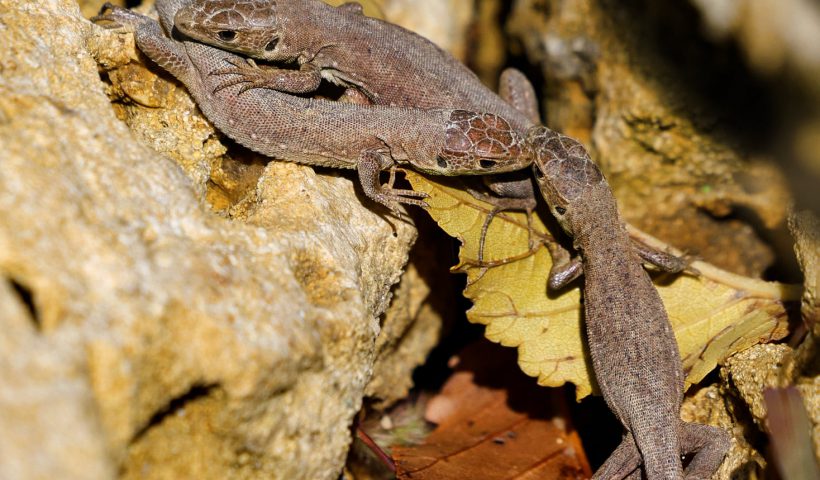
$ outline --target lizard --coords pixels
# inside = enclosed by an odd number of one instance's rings
[[[504,69],[499,80],[499,95],[486,87],[476,75],[451,55],[420,35],[388,22],[364,16],[360,5],[352,2],[333,7],[320,0],[190,0],[174,14],[174,27],[185,36],[221,49],[250,56],[249,62],[230,61],[231,66],[216,70],[214,74],[235,76],[217,88],[241,84],[240,93],[255,88],[304,93],[316,90],[322,78],[359,92],[364,99],[354,95],[358,102],[419,107],[446,107],[485,111],[501,115],[521,131],[542,125],[534,88],[523,73],[513,68]],[[494,206],[483,222],[479,239],[477,264],[482,265],[485,241],[491,220],[503,210],[526,210],[530,235],[532,240],[531,215],[537,204],[530,175],[514,178],[482,177],[489,189],[499,196],[490,196],[468,188],[473,196]],[[273,62],[296,62],[301,69],[260,68],[251,59]],[[633,244],[650,263],[660,261],[653,250],[636,239]],[[561,255],[553,241],[544,242],[554,256]],[[672,268],[682,269],[680,262],[672,262]]]
[[[580,143],[571,138],[547,129],[531,130],[528,139],[535,155],[533,166],[536,182],[551,211],[564,231],[573,238],[573,247],[580,255],[553,265],[548,284],[550,289],[559,289],[580,276],[584,276],[583,296],[585,329],[594,373],[605,401],[626,429],[620,444],[592,478],[605,479],[640,478],[641,463],[647,479],[707,479],[719,467],[730,445],[728,433],[716,427],[680,421],[684,379],[679,350],[664,306],[648,274],[641,266],[642,257],[664,270],[680,271],[683,260],[662,252],[636,251],[620,218],[615,199],[604,176]],[[695,455],[683,471],[681,453]]]
[[[370,198],[396,211],[398,203],[426,206],[424,193],[392,188],[392,182],[382,186],[378,174],[383,170],[394,170],[397,165],[407,165],[426,173],[445,175],[475,175],[500,173],[524,169],[532,161],[525,145],[525,133],[498,114],[448,108],[426,109],[378,105],[366,106],[295,96],[269,89],[242,90],[236,85],[220,88],[223,79],[211,74],[227,62],[238,62],[242,58],[201,43],[175,40],[169,36],[175,12],[191,0],[160,0],[156,5],[161,21],[107,3],[95,21],[114,28],[123,27],[133,31],[138,48],[149,58],[184,84],[205,116],[221,131],[240,144],[268,157],[282,158],[308,165],[357,169],[363,191]]]
[[[514,128],[522,131],[541,123],[534,89],[522,72],[512,68],[505,69],[500,76],[498,94],[487,88],[475,74],[450,54],[422,36],[391,23],[363,15],[361,6],[353,1],[334,7],[320,0],[191,0],[174,14],[174,28],[187,37],[218,48],[251,57],[247,61],[229,60],[229,66],[213,71],[213,75],[229,75],[233,77],[219,85],[217,89],[241,84],[240,93],[255,88],[265,88],[292,93],[314,93],[322,79],[346,87],[346,97],[358,103],[421,108],[453,108],[493,113],[505,117]],[[494,206],[482,225],[477,262],[482,263],[486,234],[495,215],[505,210],[526,210],[529,224],[536,202],[531,176],[481,177],[496,197],[468,188],[473,196]],[[253,59],[298,65],[298,69],[258,67]]]
[[[403,147],[431,148],[437,153],[442,145],[436,142],[418,145],[403,142],[408,131],[413,132],[416,125],[401,124],[401,132],[369,133],[378,128],[390,130],[394,124],[384,120],[375,120],[385,113],[393,119],[400,113],[414,110],[374,106],[362,111],[351,105],[337,105],[333,107],[325,102],[289,96],[275,91],[259,89],[249,90],[240,95],[235,85],[215,91],[216,84],[209,75],[225,57],[225,53],[208,46],[190,42],[178,42],[165,35],[158,23],[123,9],[108,7],[112,12],[102,18],[134,27],[138,45],[143,52],[187,86],[205,114],[220,129],[239,142],[264,154],[298,151],[302,143],[287,134],[306,135],[310,141],[321,141],[319,134],[327,135],[342,132],[346,138],[351,124],[366,127],[362,135],[358,127],[353,133],[363,136],[351,144],[345,141],[343,149],[371,141],[373,135],[381,142],[392,146],[397,140],[399,147],[398,152],[404,152]],[[639,464],[638,449],[642,446],[639,439],[637,446],[629,435],[601,471],[621,472],[625,476],[635,472]],[[294,132],[292,127],[282,124],[282,111],[300,119],[305,110],[311,112],[314,123]],[[173,10],[182,0],[166,0],[156,5],[165,25],[169,25]],[[686,471],[702,466],[696,471],[708,470],[712,465],[705,454],[700,453]],[[272,145],[268,141],[271,133],[284,134],[284,141],[291,143]],[[463,153],[476,143],[456,142],[456,152]],[[538,142],[539,136],[534,136],[533,140],[524,145],[517,143],[517,147],[526,149],[528,143],[546,149],[544,142]],[[668,425],[678,410],[673,409],[668,418],[661,418],[657,425]],[[441,117],[433,123],[432,131],[441,132]],[[350,158],[343,154],[348,165],[355,163],[358,157]],[[327,123],[327,116],[338,116],[340,120]],[[597,373],[600,382],[606,372],[599,369]],[[339,155],[332,147],[325,147],[329,153]],[[553,134],[544,128],[545,137]],[[242,122],[232,121],[242,117]],[[549,189],[542,185],[542,192]],[[623,243],[629,244],[628,240],[621,239]],[[317,128],[317,120],[322,128]],[[643,402],[651,407],[651,402]]]

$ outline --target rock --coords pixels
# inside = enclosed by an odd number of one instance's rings
[[[718,470],[712,475],[712,480],[752,479],[765,478],[763,474],[767,463],[763,456],[750,443],[760,436],[753,424],[745,422],[737,417],[735,407],[731,402],[727,402],[726,397],[717,384],[698,389],[694,394],[687,395],[681,409],[681,417],[683,421],[712,425],[724,429],[732,435],[732,441],[731,446],[724,460]]]
[[[520,40],[529,59],[539,66],[545,80],[546,125],[585,142],[609,179],[625,220],[638,228],[721,267],[744,275],[759,277],[775,260],[775,250],[760,238],[756,228],[772,238],[780,234],[787,238],[785,222],[791,195],[783,173],[769,156],[758,153],[761,132],[769,132],[765,92],[755,88],[757,82],[741,77],[742,67],[722,52],[695,40],[699,21],[688,5],[641,2],[626,4],[604,0],[554,1],[518,0],[514,5],[507,27],[512,36]],[[777,253],[790,256],[788,240]]]
[[[765,429],[766,410],[762,391],[767,388],[782,388],[789,384],[794,377],[794,359],[793,350],[786,345],[766,344],[752,347],[727,359],[721,369],[721,378],[724,384],[745,403],[755,422],[761,429]]]
[[[447,50],[460,60],[464,61],[469,47],[467,30],[473,18],[473,12],[475,0],[378,0],[382,5],[386,19],[391,22],[402,26],[427,38],[440,47]]]
[[[3,18],[0,90],[0,300],[0,478],[113,478],[118,471],[125,478],[337,478],[350,441],[350,423],[372,378],[377,343],[400,344],[400,338],[379,338],[381,321],[416,235],[413,226],[362,203],[349,176],[318,175],[310,168],[282,162],[269,163],[223,143],[179,86],[155,68],[127,62],[138,57],[128,36],[91,26],[71,0],[0,5]],[[431,342],[411,341],[410,364],[379,389],[406,388],[408,372]],[[401,335],[408,327],[385,330],[387,335]],[[436,334],[435,320],[422,330]],[[105,66],[101,81],[95,58]]]

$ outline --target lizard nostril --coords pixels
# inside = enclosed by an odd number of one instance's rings
[[[274,38],[265,45],[264,49],[269,52],[274,50],[277,45],[279,40],[278,38]]]
[[[223,41],[228,42],[234,41],[236,37],[236,33],[237,32],[228,30],[218,31],[217,34],[218,38]]]

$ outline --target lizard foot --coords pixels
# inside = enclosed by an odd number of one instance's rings
[[[258,88],[265,88],[290,93],[306,93],[313,92],[318,88],[321,81],[321,76],[318,70],[311,66],[304,66],[299,70],[275,68],[257,65],[253,59],[249,58],[242,60],[230,58],[224,60],[232,66],[220,68],[209,73],[213,76],[232,75],[237,77],[228,80],[214,88],[214,93],[226,88],[236,85],[243,85],[236,94],[240,94],[248,90]]]
[[[237,75],[238,77],[227,81],[214,88],[214,93],[234,85],[243,84],[239,93],[255,88],[264,88],[268,81],[268,77],[265,70],[258,66],[254,60],[250,58],[242,60],[231,58],[227,58],[224,60],[232,66],[216,69],[209,73],[213,76],[230,75]]]
[[[379,191],[369,196],[374,200],[390,209],[397,216],[402,215],[398,208],[400,204],[415,205],[424,208],[429,207],[428,203],[421,199],[429,197],[429,195],[423,192],[418,192],[413,190],[385,188],[383,186]]]
[[[145,22],[147,17],[122,7],[106,2],[101,8],[99,14],[90,19],[93,23],[97,24],[106,29],[121,29],[125,31],[135,31],[137,26]]]
[[[526,198],[495,197],[473,189],[468,187],[467,192],[477,199],[492,204],[493,208],[487,215],[481,229],[477,260],[479,265],[483,265],[484,261],[484,251],[488,232],[491,222],[498,214],[509,210],[526,212],[527,216],[528,244],[528,249],[532,251],[535,244],[532,223],[532,217],[536,204],[534,197]]]

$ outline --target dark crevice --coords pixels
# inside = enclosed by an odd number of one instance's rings
[[[135,433],[131,443],[136,443],[152,428],[162,423],[169,415],[173,414],[190,402],[209,395],[217,385],[193,385],[186,393],[171,400],[166,407],[156,412],[142,428]]]
[[[738,221],[749,226],[763,243],[769,247],[774,256],[772,263],[763,272],[762,279],[769,281],[779,281],[789,283],[802,283],[802,274],[792,247],[793,243],[789,231],[784,223],[773,229],[768,227],[757,211],[744,205],[735,204],[727,215],[716,215],[708,210],[702,209],[705,214],[719,222]]]
[[[10,278],[9,282],[14,290],[17,294],[21,302],[26,308],[33,324],[38,331],[41,331],[42,327],[41,319],[37,309],[34,303],[32,290],[17,280]]]

